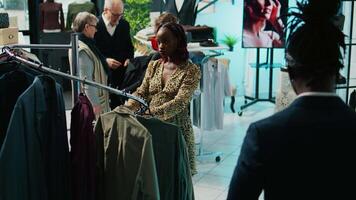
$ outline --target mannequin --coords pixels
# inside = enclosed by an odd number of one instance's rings
[[[179,13],[182,8],[183,4],[184,4],[184,0],[175,0],[176,7],[178,12]]]
[[[183,25],[193,25],[195,24],[197,5],[197,1],[193,0],[167,0],[163,1],[165,5],[164,7],[164,11],[174,14],[179,19],[179,23]]]
[[[64,30],[64,17],[63,13],[62,4],[61,3],[57,3],[53,0],[48,0],[45,2],[40,4],[40,30],[44,32],[59,32]]]
[[[82,4],[86,2],[89,2],[89,0],[76,0],[75,3],[80,4]]]
[[[79,12],[83,12],[86,11],[95,15],[97,14],[95,4],[92,2],[88,0],[75,0],[74,2],[68,5],[68,9],[66,25],[66,29],[69,30],[71,29],[72,23],[74,19]]]

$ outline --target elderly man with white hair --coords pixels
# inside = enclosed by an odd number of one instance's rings
[[[106,58],[111,71],[111,77],[109,83],[112,87],[120,89],[120,86],[122,82],[128,62],[128,60],[134,56],[134,48],[131,40],[130,33],[130,26],[128,22],[124,19],[124,4],[122,0],[105,0],[104,9],[103,13],[99,18],[97,28],[97,32],[95,35],[95,39],[97,47]],[[114,95],[109,97],[111,101],[110,106],[113,110],[117,106],[123,104],[118,97]]]

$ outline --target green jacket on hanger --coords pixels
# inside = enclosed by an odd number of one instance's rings
[[[120,199],[132,199],[137,200],[141,199],[148,200],[160,200],[158,185],[151,135],[145,127],[139,123],[133,114],[128,108],[122,107],[118,107],[112,111],[104,114],[100,116],[95,127],[95,133],[97,140],[97,151],[98,181],[98,195],[97,199],[109,200]]]

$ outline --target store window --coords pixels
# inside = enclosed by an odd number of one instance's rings
[[[0,0],[0,12],[4,12],[8,13],[10,17],[16,17],[17,26],[21,32],[19,39],[19,42],[26,44],[30,43],[29,42],[29,36],[25,34],[27,33],[25,32],[29,32],[29,22],[28,5],[28,1],[24,0]]]

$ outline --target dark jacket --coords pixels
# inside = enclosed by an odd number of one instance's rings
[[[179,128],[173,124],[167,123],[155,118],[148,118],[137,116],[137,120],[149,131],[152,136],[153,149],[154,153],[158,179],[160,195],[160,200],[193,200],[194,198],[193,186],[192,182],[190,169],[186,147],[183,136],[179,131]]]
[[[2,143],[6,135],[7,128],[10,120],[11,115],[17,100],[20,95],[28,88],[32,81],[28,75],[24,72],[19,70],[16,70],[9,72],[0,77],[0,133],[0,148],[1,150]]]
[[[71,167],[72,197],[73,200],[95,200],[96,180],[95,178],[96,174],[96,146],[93,123],[95,119],[95,115],[91,104],[88,98],[82,94],[80,94],[77,102],[72,110],[71,115],[71,134],[70,138],[71,150]]]
[[[0,148],[5,137],[10,118],[17,100],[20,95],[30,86],[38,72],[28,68],[24,68],[22,65],[15,62],[2,62],[0,65],[0,125]]]
[[[28,199],[47,200],[64,200],[69,199],[70,195],[69,186],[69,157],[66,127],[64,104],[61,87],[51,78],[47,76],[37,76],[31,85],[18,99],[13,112],[7,131],[6,137],[0,151],[0,200],[15,199],[19,199],[24,200]]]
[[[160,58],[160,55],[158,53],[152,54],[151,54],[147,56],[141,56],[130,59],[129,65],[127,67],[122,83],[118,89],[123,90],[129,93],[133,93],[141,84],[144,78],[145,74],[148,64],[151,60],[156,60]],[[120,97],[120,101],[119,105],[123,105],[127,99],[126,97]]]
[[[123,81],[120,87],[120,89],[124,90],[128,92],[133,92],[140,86],[142,82],[149,62],[153,60],[156,60],[160,58],[159,54],[150,54],[152,55],[144,56],[140,56],[130,59],[130,61],[125,73]]]
[[[251,124],[244,140],[238,162],[232,178],[228,195],[228,199],[232,200],[257,199],[263,189],[266,200],[274,199],[347,199],[354,194],[354,187],[352,183],[355,179],[355,165],[353,160],[356,150],[355,140],[356,134],[356,114],[338,97],[304,96],[298,98],[286,109],[263,120]]]

